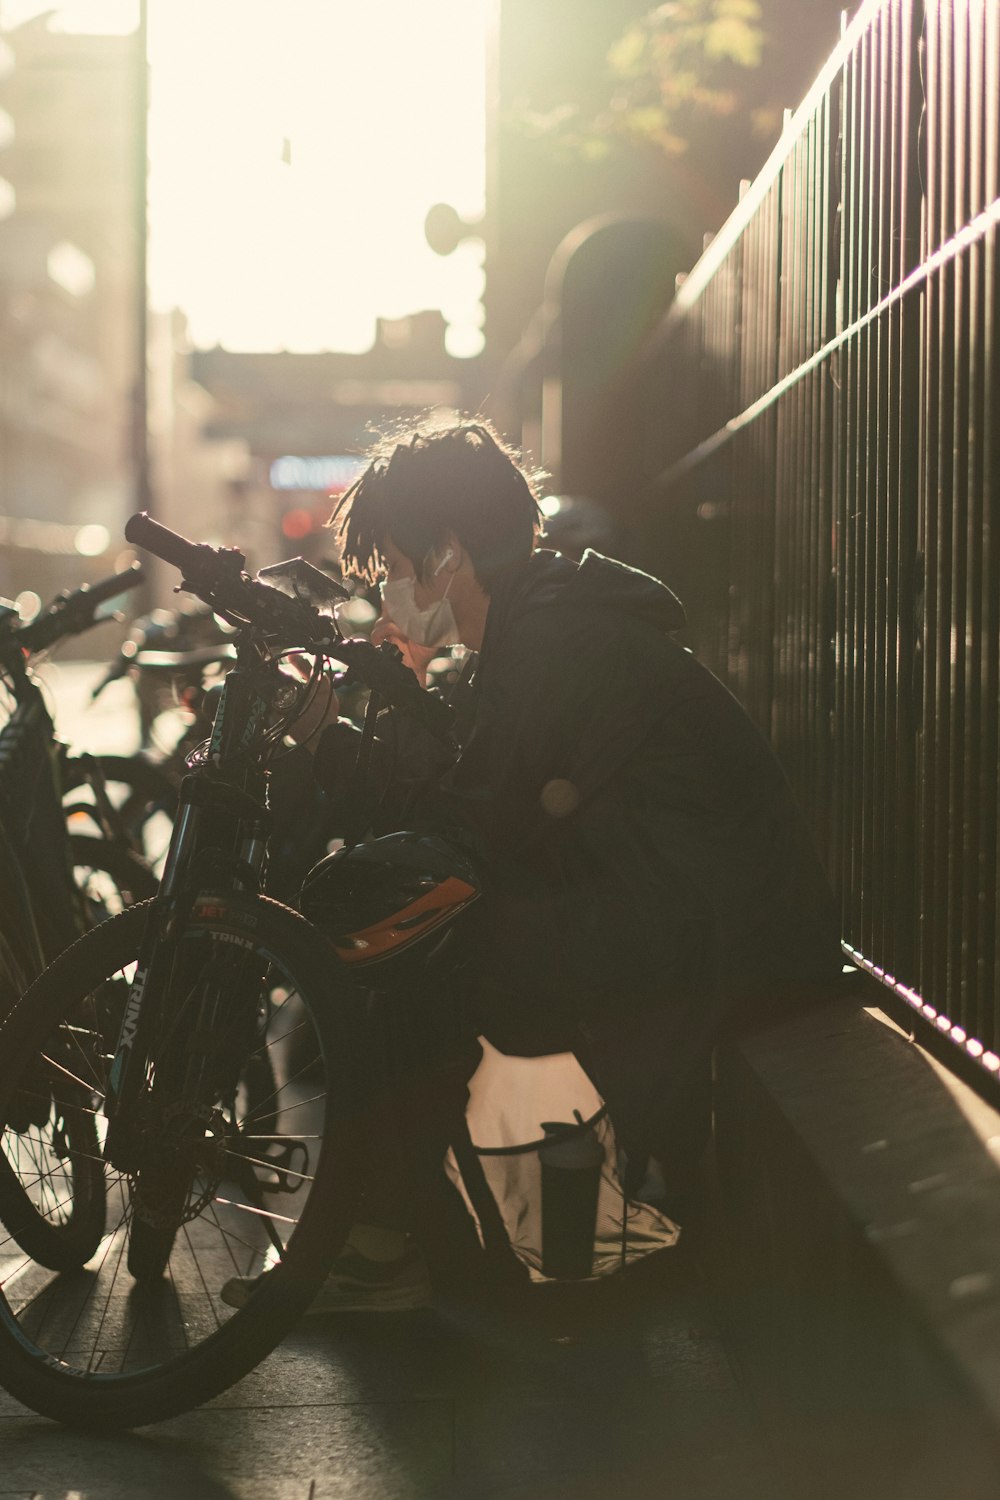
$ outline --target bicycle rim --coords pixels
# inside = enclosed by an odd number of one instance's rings
[[[151,1130],[171,1137],[162,1150],[145,1151],[145,1169],[128,1175],[101,1161],[108,1209],[96,1251],[73,1274],[58,1274],[22,1249],[9,1230],[0,1236],[0,1381],[27,1405],[59,1420],[102,1426],[142,1425],[186,1409],[231,1384],[270,1351],[316,1293],[350,1223],[360,1170],[357,1130],[338,1109],[328,998],[317,994],[323,975],[308,959],[310,928],[300,919],[262,900],[256,936],[242,936],[238,951],[266,977],[251,1017],[245,1016],[240,1058],[220,1071],[214,1099],[161,1101]],[[65,1097],[88,1112],[101,1147],[107,1134],[103,1106],[118,1028],[134,973],[147,907],[136,907],[87,934],[41,977],[5,1030],[9,1063],[0,1100],[0,1119],[15,1119],[18,1101],[37,1097],[42,1076],[58,1110]],[[223,925],[190,924],[182,937],[184,992],[170,996],[169,1024],[155,1044],[162,1059],[182,1036],[186,1052],[197,1038],[198,991],[232,974],[233,934]],[[136,1216],[143,1226],[136,1240],[148,1248],[151,1232],[166,1241],[164,1275],[152,1274],[141,1253],[138,1279],[129,1272],[130,1243]],[[220,1297],[226,1282],[276,1268],[245,1307],[233,1310]],[[183,1179],[181,1194],[156,1198],[153,1161]],[[259,1084],[269,1075],[275,1079],[270,1095]],[[177,1130],[186,1144],[177,1155]]]

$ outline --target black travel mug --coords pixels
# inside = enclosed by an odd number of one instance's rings
[[[539,1149],[542,1195],[542,1273],[547,1277],[561,1279],[581,1279],[591,1276],[598,1196],[605,1151],[593,1127],[581,1123],[543,1123],[546,1141]]]

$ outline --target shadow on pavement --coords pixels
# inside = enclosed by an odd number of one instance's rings
[[[6,1410],[0,1425],[0,1496],[76,1492],[106,1500],[167,1500],[571,1500],[663,1500],[783,1500],[784,1487],[720,1336],[714,1303],[691,1252],[678,1246],[605,1281],[438,1300],[435,1310],[382,1316],[346,1315],[305,1320],[266,1362],[214,1402],[158,1427],[119,1437],[91,1437]]]

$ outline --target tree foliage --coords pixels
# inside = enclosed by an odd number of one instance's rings
[[[513,114],[511,122],[520,133],[544,142],[559,155],[600,161],[622,146],[648,145],[671,157],[685,152],[701,118],[731,114],[740,104],[737,82],[741,71],[758,67],[764,43],[759,0],[669,0],[633,22],[609,49],[596,108],[569,101],[541,114],[522,104]]]

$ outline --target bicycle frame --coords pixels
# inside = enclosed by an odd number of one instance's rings
[[[231,902],[243,895],[257,896],[263,885],[269,825],[265,770],[271,714],[297,695],[294,685],[289,692],[276,662],[262,655],[262,642],[252,631],[239,641],[236,667],[227,674],[204,764],[194,766],[182,782],[178,812],[159,890],[147,926],[134,981],[127,998],[111,1071],[106,1111],[109,1126],[104,1155],[121,1170],[135,1171],[138,1167],[144,1103],[148,1102],[149,1051],[164,1009],[176,956],[175,936],[198,900]],[[214,1031],[219,1016],[198,1014],[189,1021],[196,1033]],[[184,1083],[184,1091],[194,1104],[202,1082],[196,1067]],[[251,1004],[250,990],[243,996],[228,995],[227,1005]],[[200,997],[199,1008],[218,1009],[219,997]],[[259,982],[253,988],[254,1015],[259,998]],[[236,952],[239,940],[229,937]]]

